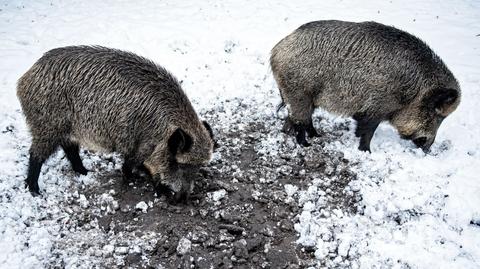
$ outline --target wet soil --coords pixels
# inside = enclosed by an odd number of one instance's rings
[[[213,128],[218,146],[211,163],[200,171],[202,176],[195,182],[192,196],[186,204],[170,204],[164,196],[157,194],[149,181],[140,178],[128,184],[123,184],[120,169],[105,169],[102,162],[110,162],[117,168],[122,158],[100,157],[96,169],[97,183],[75,192],[67,204],[75,213],[70,218],[70,224],[64,228],[85,230],[86,241],[77,248],[98,258],[97,267],[140,268],[304,268],[316,265],[313,248],[304,247],[296,243],[298,237],[294,227],[301,210],[298,193],[294,195],[286,193],[286,186],[294,186],[301,190],[307,189],[312,180],[320,180],[325,196],[326,210],[340,208],[345,212],[356,213],[356,203],[362,198],[344,191],[349,182],[355,179],[355,174],[349,170],[349,164],[341,153],[323,149],[324,145],[339,138],[349,127],[347,123],[334,125],[333,130],[322,130],[321,119],[315,118],[315,125],[322,136],[311,140],[313,146],[304,148],[297,145],[292,138],[280,132],[283,121],[277,115],[257,113],[252,116],[251,111],[259,108],[238,99],[222,102],[212,109],[201,113]],[[66,263],[56,260],[54,266],[63,267]],[[59,240],[56,249],[69,240]],[[271,107],[260,107],[268,111]],[[87,232],[96,231],[93,235]]]

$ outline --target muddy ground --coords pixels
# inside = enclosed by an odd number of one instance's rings
[[[280,132],[283,121],[275,114],[273,105],[235,99],[222,102],[209,111],[202,111],[200,115],[212,125],[219,146],[210,165],[201,170],[201,179],[195,182],[194,192],[188,204],[169,204],[164,196],[157,195],[149,182],[141,178],[127,185],[122,183],[121,160],[118,156],[103,156],[84,151],[84,158],[93,160],[92,173],[96,179],[94,184],[72,184],[64,199],[65,218],[60,220],[63,226],[53,250],[59,254],[51,262],[51,267],[80,266],[131,268],[300,268],[325,266],[328,261],[317,264],[314,255],[315,249],[299,245],[295,242],[298,237],[294,227],[301,209],[300,191],[307,189],[312,180],[320,180],[325,199],[325,218],[334,208],[349,213],[358,212],[357,203],[361,198],[353,192],[346,190],[346,185],[356,177],[349,169],[349,164],[341,153],[325,150],[323,145],[340,138],[349,128],[349,122],[331,125],[328,130],[323,130],[321,119],[315,118],[314,123],[322,137],[311,140],[313,145],[307,149],[297,146],[293,139]],[[78,253],[66,253],[63,248],[67,244]],[[334,249],[327,258],[333,260],[337,256]],[[61,169],[71,173],[67,164]],[[75,258],[80,253],[89,258]]]

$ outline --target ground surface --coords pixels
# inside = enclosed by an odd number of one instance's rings
[[[295,243],[297,238],[294,228],[300,205],[290,190],[300,186],[307,187],[312,179],[322,183],[318,191],[324,191],[324,211],[331,213],[333,208],[356,213],[355,199],[361,198],[352,192],[345,192],[346,185],[355,177],[347,168],[348,161],[336,152],[323,152],[321,144],[315,145],[308,155],[290,140],[284,146],[280,141],[266,148],[261,145],[262,139],[272,135],[271,128],[278,129],[277,119],[270,119],[262,115],[254,120],[244,121],[248,106],[238,99],[221,104],[205,114],[205,118],[214,123],[220,122],[226,105],[236,115],[227,117],[237,123],[240,127],[229,128],[216,134],[219,146],[212,164],[201,171],[202,179],[196,182],[194,196],[188,205],[171,205],[162,197],[157,197],[149,183],[141,180],[128,186],[123,186],[120,173],[110,171],[100,172],[99,182],[87,188],[85,197],[90,203],[82,208],[82,200],[68,199],[65,206],[82,213],[74,222],[78,230],[78,223],[82,224],[78,233],[84,236],[94,227],[111,234],[112,255],[105,256],[105,242],[91,243],[80,248],[101,254],[99,259],[104,262],[133,266],[155,264],[159,263],[169,268],[193,264],[201,268],[229,268],[233,266],[244,268],[260,267],[271,268],[295,268],[315,265],[313,248],[303,248]],[[150,244],[139,243],[138,252],[133,252],[129,242],[138,237],[152,238]],[[192,245],[185,255],[179,245],[182,241]],[[142,201],[149,205],[143,212],[135,206]],[[327,141],[339,136],[338,131],[336,136],[332,134],[326,135],[322,140]],[[119,255],[117,250],[126,248],[130,252]],[[282,136],[277,130],[275,136]],[[91,240],[95,241],[96,234]]]
[[[3,1],[0,7],[0,268],[90,268],[94,267],[149,268],[480,268],[480,180],[480,126],[478,107],[480,99],[480,4],[475,1],[364,1],[357,3],[346,1],[213,1],[111,2]],[[129,186],[121,182],[122,157],[82,151],[83,162],[91,172],[86,176],[75,176],[62,152],[53,156],[44,167],[40,179],[43,197],[33,197],[23,188],[30,139],[15,93],[15,81],[48,49],[71,44],[96,44],[133,51],[165,66],[177,76],[201,117],[209,121],[214,130],[219,146],[210,165],[202,169],[193,196],[188,205],[171,205],[155,194],[149,182],[139,178]],[[313,140],[312,146],[306,149],[297,146],[293,139],[280,132],[285,111],[275,112],[279,96],[268,66],[269,51],[276,42],[304,22],[319,19],[338,19],[356,21],[373,20],[396,26],[420,37],[433,47],[455,74],[462,87],[462,104],[442,125],[431,153],[426,155],[401,139],[389,125],[382,124],[373,138],[371,154],[358,152],[353,121],[318,111],[313,124],[323,136]]]

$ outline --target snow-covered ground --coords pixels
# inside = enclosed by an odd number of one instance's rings
[[[67,164],[58,154],[47,163],[41,176],[40,187],[46,194],[44,198],[32,198],[23,187],[30,138],[15,93],[16,80],[46,51],[52,48],[76,44],[95,44],[127,50],[145,56],[166,67],[178,77],[191,100],[200,111],[219,101],[235,97],[277,103],[279,99],[268,65],[269,51],[277,41],[303,23],[314,20],[333,19],[356,21],[374,20],[406,30],[426,41],[442,58],[456,76],[462,88],[462,100],[460,106],[441,126],[431,154],[426,155],[398,137],[394,129],[385,124],[378,129],[372,142],[372,154],[356,151],[356,140],[352,132],[345,133],[340,141],[326,145],[329,149],[343,153],[358,176],[348,187],[362,195],[361,213],[353,215],[338,210],[333,214],[324,214],[318,205],[322,201],[315,180],[307,190],[287,190],[303,205],[295,228],[299,235],[298,244],[315,247],[315,257],[322,261],[334,248],[341,257],[359,257],[352,267],[369,268],[480,268],[480,119],[478,108],[480,101],[480,2],[475,0],[443,1],[425,0],[393,1],[251,1],[0,1],[0,201],[0,268],[39,268],[55,259],[53,248],[62,237],[57,233],[69,220],[59,204],[70,194],[64,193],[72,178],[83,184],[91,184],[96,180],[93,176],[75,177],[59,168]],[[82,263],[72,259],[65,267],[82,267]],[[322,124],[348,120],[331,116]],[[87,167],[95,161],[93,157],[84,161]]]

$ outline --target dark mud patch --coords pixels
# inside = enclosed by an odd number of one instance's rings
[[[140,178],[129,184],[124,184],[119,170],[97,168],[97,183],[72,196],[70,205],[79,214],[72,216],[70,228],[92,230],[100,230],[102,234],[77,248],[96,257],[107,267],[150,268],[303,268],[316,265],[313,248],[303,247],[295,242],[298,237],[294,227],[301,209],[302,203],[298,193],[293,196],[286,191],[286,185],[294,186],[300,190],[306,190],[313,180],[321,181],[320,185],[325,197],[325,210],[340,209],[348,213],[356,213],[359,196],[345,191],[347,184],[356,177],[348,168],[349,164],[341,153],[325,150],[323,145],[337,139],[348,130],[348,124],[334,125],[334,131],[324,132],[316,118],[316,126],[323,135],[312,140],[313,144],[309,149],[297,146],[293,139],[280,132],[283,121],[275,116],[255,110],[273,110],[272,106],[260,107],[254,102],[246,103],[242,100],[229,100],[208,111],[202,112],[203,116],[212,126],[219,146],[210,165],[201,169],[201,179],[195,182],[194,197],[186,204],[171,205],[164,197],[157,195],[149,182]],[[57,249],[67,241],[58,240]],[[121,161],[117,158],[109,158],[109,162]],[[84,241],[89,241],[87,234]]]

